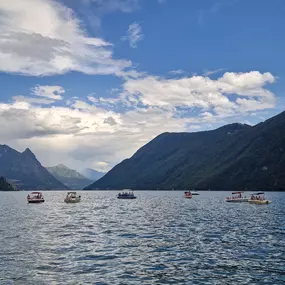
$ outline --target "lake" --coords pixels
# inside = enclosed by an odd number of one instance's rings
[[[268,205],[253,205],[246,203],[234,204],[225,202],[223,198],[230,196],[230,192],[199,192],[201,196],[193,196],[193,199],[183,199],[183,191],[137,191],[138,200],[116,200],[117,191],[80,191],[83,200],[78,204],[65,204],[63,200],[65,196],[65,192],[43,192],[47,202],[43,204],[27,204],[26,199],[28,192],[0,192],[0,285],[13,284],[49,284],[101,284],[215,284],[285,284],[285,193],[268,193],[267,197],[273,202]]]

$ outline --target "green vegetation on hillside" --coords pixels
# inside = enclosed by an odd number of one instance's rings
[[[125,160],[116,166],[102,178],[86,189],[120,189],[124,188],[141,189],[194,189],[239,190],[285,190],[285,177],[283,173],[285,166],[285,112],[253,127],[240,124],[231,124],[212,131],[192,133],[163,133],[137,151],[131,158]]]
[[[15,187],[7,181],[4,177],[0,177],[0,191],[17,191],[16,187]]]

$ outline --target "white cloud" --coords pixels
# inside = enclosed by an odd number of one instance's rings
[[[64,88],[60,86],[50,86],[48,85],[44,86],[38,85],[32,88],[31,89],[31,96],[36,96],[34,97],[28,97],[21,95],[12,97],[13,101],[18,102],[22,102],[30,104],[43,105],[49,105],[53,103],[58,100],[62,100],[63,99],[62,94],[66,93],[65,92]],[[44,97],[42,98],[37,98],[39,97]]]
[[[18,96],[14,96],[12,97],[13,101],[20,102],[25,102],[31,104],[48,105],[49,105],[55,102],[56,101],[44,98],[39,98],[27,97],[20,95]]]
[[[214,74],[219,73],[226,70],[227,69],[221,68],[213,70],[205,70],[203,74],[203,76],[209,76]]]
[[[185,130],[185,124],[189,120],[174,118],[172,113],[156,108],[140,109],[129,111],[123,114],[110,111],[90,105],[85,102],[77,100],[69,107],[56,107],[54,106],[50,108],[38,106],[22,102],[15,102],[11,104],[0,104],[0,119],[1,139],[3,143],[6,143],[20,150],[28,146],[33,150],[44,165],[55,165],[61,162],[75,168],[83,168],[87,166],[91,166],[101,161],[105,161],[110,167],[131,155],[140,147],[163,131],[180,131]]]
[[[124,84],[125,92],[121,95],[128,100],[142,104],[145,106],[156,106],[162,108],[178,107],[191,108],[199,108],[205,111],[213,109],[217,115],[231,115],[235,113],[262,109],[274,107],[276,100],[275,95],[264,87],[267,83],[272,83],[276,80],[273,75],[269,73],[261,73],[257,71],[245,73],[226,73],[215,81],[207,77],[199,76],[188,77],[177,79],[166,79],[157,77],[149,76],[137,80],[133,79],[127,80]],[[238,98],[235,100],[228,97],[233,94],[247,98]],[[254,100],[250,99],[252,97],[256,98]]]
[[[39,76],[43,75],[62,74],[71,71],[76,71],[91,74],[119,74],[125,71],[126,68],[131,67],[131,62],[126,60],[113,59],[112,56],[111,44],[100,38],[92,38],[87,36],[85,32],[81,27],[80,22],[76,17],[72,10],[52,0],[31,0],[27,1],[15,0],[2,0],[0,3],[0,71],[12,73],[16,73]]]
[[[107,98],[101,97],[97,98],[93,96],[89,95],[88,97],[87,95],[88,100],[96,105],[96,104],[100,105],[98,104],[106,104],[113,105],[120,102],[120,98],[112,98],[114,97]]]
[[[166,79],[158,77],[147,76],[142,79],[129,79],[123,84],[121,96],[106,98],[100,97],[95,94],[89,95],[85,102],[75,97],[64,107],[40,105],[23,97],[16,96],[15,101],[9,104],[5,103],[0,104],[0,119],[1,141],[20,150],[30,147],[44,165],[54,165],[62,163],[76,169],[95,166],[99,169],[107,170],[115,164],[130,156],[139,148],[156,136],[163,132],[196,131],[200,129],[210,128],[230,122],[244,120],[248,114],[274,107],[276,102],[275,95],[265,88],[266,84],[274,82],[275,78],[269,73],[260,73],[256,71],[245,73],[226,73],[215,81],[206,77],[196,76],[177,79]],[[52,93],[51,89],[45,89],[47,97],[42,97],[37,96],[32,99],[53,100],[47,96],[60,95]],[[109,105],[123,107],[110,110]],[[103,165],[100,166],[100,162],[107,163]]]
[[[178,75],[184,74],[186,72],[184,70],[180,69],[176,70],[173,70],[169,71],[169,74]]]
[[[139,23],[135,22],[131,24],[130,24],[128,29],[127,34],[126,36],[122,37],[122,40],[128,40],[130,44],[130,47],[135,48],[137,47],[137,43],[142,40],[143,40],[144,36],[142,33],[142,29]]]
[[[32,91],[32,95],[49,98],[55,100],[62,100],[63,98],[61,94],[64,94],[65,92],[64,88],[63,88],[60,86],[36,86],[30,91]]]

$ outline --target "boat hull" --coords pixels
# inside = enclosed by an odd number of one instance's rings
[[[136,197],[117,197],[117,199],[136,199]]]
[[[81,199],[77,199],[67,200],[65,198],[64,202],[67,203],[78,203],[82,200]]]
[[[34,204],[43,203],[46,201],[44,200],[28,200],[28,203]]]
[[[248,202],[252,204],[256,204],[261,205],[269,204],[272,202],[268,200],[249,200]]]
[[[240,203],[246,202],[250,201],[246,198],[237,199],[239,198],[235,199],[226,199],[226,202],[235,203]]]

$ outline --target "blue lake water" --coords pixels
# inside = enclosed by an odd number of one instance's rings
[[[116,200],[116,192],[90,191],[81,191],[82,202],[78,204],[63,204],[65,192],[43,192],[46,199],[45,204],[35,205],[27,204],[26,200],[27,192],[0,192],[0,284],[33,284],[37,285],[46,284],[102,284],[224,284],[285,284],[285,193],[268,193],[268,198],[273,202],[268,205],[253,205],[246,203],[235,204],[227,203],[223,200],[231,192],[203,192],[189,200],[183,198],[183,192],[169,191],[137,191],[138,200]]]

